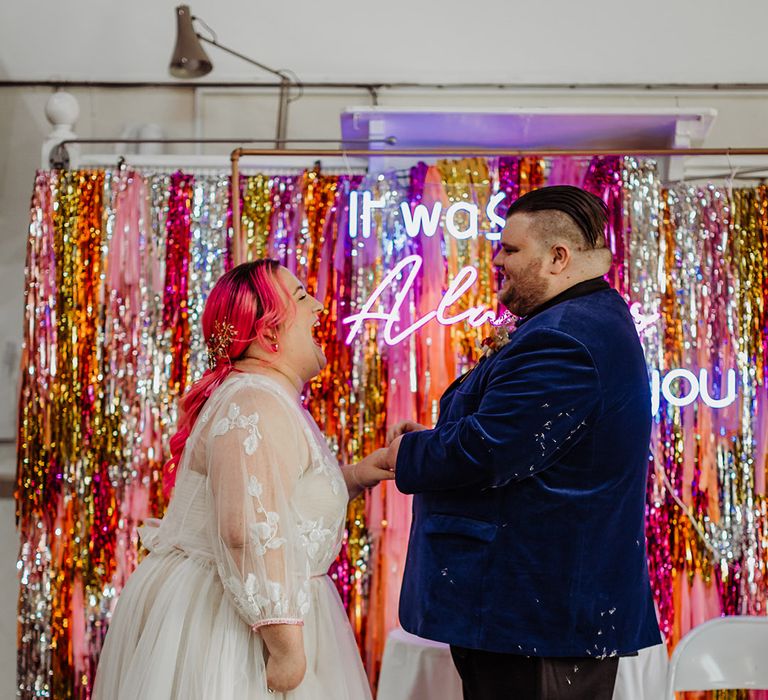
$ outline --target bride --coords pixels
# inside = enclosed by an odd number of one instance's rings
[[[325,355],[312,334],[322,307],[289,271],[270,259],[237,265],[217,282],[206,304],[202,324],[209,351],[209,370],[182,398],[178,431],[171,441],[174,493],[164,518],[146,523],[141,538],[150,552],[126,583],[115,609],[99,663],[93,696],[95,700],[224,700],[270,698],[297,700],[366,700],[372,696],[340,597],[326,573],[340,549],[348,499],[394,475],[381,467],[386,451],[376,451],[360,462],[341,470],[318,428],[299,401],[302,387],[326,365]]]

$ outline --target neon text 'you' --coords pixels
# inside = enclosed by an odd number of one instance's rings
[[[661,396],[670,405],[681,407],[688,406],[700,398],[703,403],[714,409],[722,409],[734,403],[737,397],[736,378],[736,373],[734,369],[727,370],[725,377],[725,389],[721,388],[720,397],[713,397],[710,392],[709,373],[707,369],[700,369],[698,376],[688,369],[678,368],[667,372],[662,380],[660,371],[655,369],[651,373],[651,388],[652,414],[656,415],[659,410]],[[672,386],[676,380],[683,380],[687,383],[687,387],[680,382],[675,393]]]
[[[350,192],[349,201],[349,236],[354,239],[360,234],[364,239],[371,236],[372,228],[373,210],[382,209],[386,206],[385,200],[374,200],[371,191]],[[409,203],[401,202],[400,209],[404,226],[408,236],[415,238],[422,232],[429,237],[435,236],[441,217],[443,206],[441,202],[435,202],[430,209],[424,204],[417,204],[412,211]],[[445,210],[445,230],[459,241],[477,237],[479,230],[479,206],[469,202],[456,202]],[[499,191],[490,198],[484,211],[492,226],[502,228],[506,221],[496,213],[496,207],[505,199],[505,194]],[[489,231],[484,234],[488,240],[499,241],[501,237],[500,231]],[[460,212],[465,213],[463,229],[459,228],[456,218]]]

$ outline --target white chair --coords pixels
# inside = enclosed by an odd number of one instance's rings
[[[692,629],[679,642],[671,658],[668,670],[666,696],[667,700],[674,700],[674,691],[725,689],[768,689],[768,617],[730,616],[711,620]]]

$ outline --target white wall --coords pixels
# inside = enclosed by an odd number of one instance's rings
[[[766,82],[764,28],[768,19],[768,4],[758,0],[646,0],[636,3],[601,0],[515,0],[435,1],[393,0],[383,3],[301,0],[270,3],[257,0],[190,0],[191,10],[215,29],[221,42],[272,66],[290,68],[307,80],[529,82]],[[72,0],[46,3],[4,2],[0,27],[0,72],[12,78],[163,79],[173,46],[176,0],[135,0],[129,3],[104,0]],[[248,79],[259,75],[258,71],[210,49],[217,79]]]

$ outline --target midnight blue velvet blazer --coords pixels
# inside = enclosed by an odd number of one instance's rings
[[[400,620],[405,630],[427,638],[474,649],[548,657],[622,655],[660,642],[647,568],[644,517],[651,423],[650,387],[643,353],[629,310],[617,291],[607,289],[556,304],[531,318],[513,332],[509,343],[447,389],[441,400],[439,421],[434,429],[405,435],[399,448],[395,480],[400,491],[414,495],[412,526],[400,602]]]

